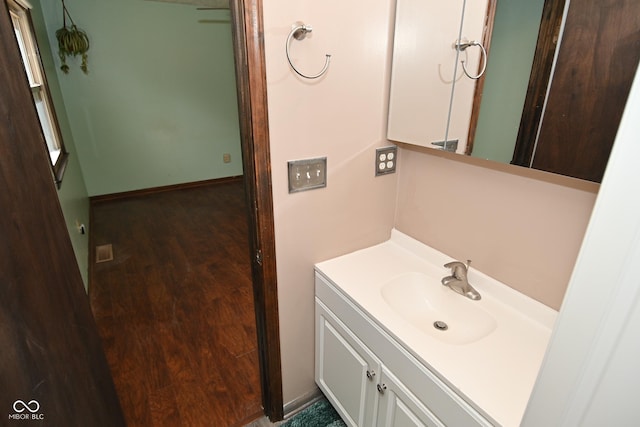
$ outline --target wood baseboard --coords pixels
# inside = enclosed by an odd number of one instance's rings
[[[323,398],[323,395],[319,388],[316,387],[311,391],[304,394],[285,404],[283,410],[284,408],[284,419],[286,420],[290,418],[299,412],[304,409]]]
[[[242,175],[240,176],[233,176],[200,181],[192,182],[142,189],[94,196],[89,197],[90,204],[94,204],[109,201],[119,200],[170,191],[193,188],[226,183],[244,180]]]

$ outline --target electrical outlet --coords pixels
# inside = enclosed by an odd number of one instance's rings
[[[319,158],[289,161],[288,163],[289,193],[291,193],[313,189],[326,187],[326,157]]]
[[[389,147],[376,148],[376,157],[375,161],[376,165],[375,174],[377,176],[395,173],[396,169],[397,159],[397,146],[387,146]]]
[[[223,156],[223,162],[226,163],[230,163],[231,161],[231,157],[229,153],[224,153]]]

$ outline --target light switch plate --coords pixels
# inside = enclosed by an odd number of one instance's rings
[[[376,158],[375,175],[378,176],[395,173],[396,169],[397,161],[397,146],[387,146],[389,147],[376,148]]]
[[[301,160],[288,161],[288,168],[289,193],[304,191],[313,189],[326,187],[326,171],[327,157],[308,159]]]

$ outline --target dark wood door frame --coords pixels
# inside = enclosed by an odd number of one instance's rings
[[[262,0],[235,0],[230,2],[231,9],[240,120],[240,128],[247,203],[249,211],[250,246],[252,261],[252,268],[263,402],[265,413],[273,422],[283,419],[283,404],[278,305],[274,224],[268,125],[266,80],[262,19]]]
[[[543,107],[547,97],[547,93],[554,59],[565,6],[565,0],[545,0],[543,7],[540,29],[533,61],[532,70],[525,99],[518,135],[511,164],[527,167],[531,167],[531,161],[537,138],[543,111]]]
[[[640,2],[636,0],[572,0],[569,5],[548,97],[545,103],[544,112],[532,161],[532,168],[599,183],[602,179],[640,58]]]

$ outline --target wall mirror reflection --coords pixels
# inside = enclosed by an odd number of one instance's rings
[[[593,0],[575,0],[565,5],[565,0],[460,0],[443,5],[435,1],[397,0],[388,125],[388,139],[395,141],[449,151],[504,163],[509,163],[596,182],[601,180],[640,54],[640,3],[629,0],[616,1],[612,7],[605,7]]]

